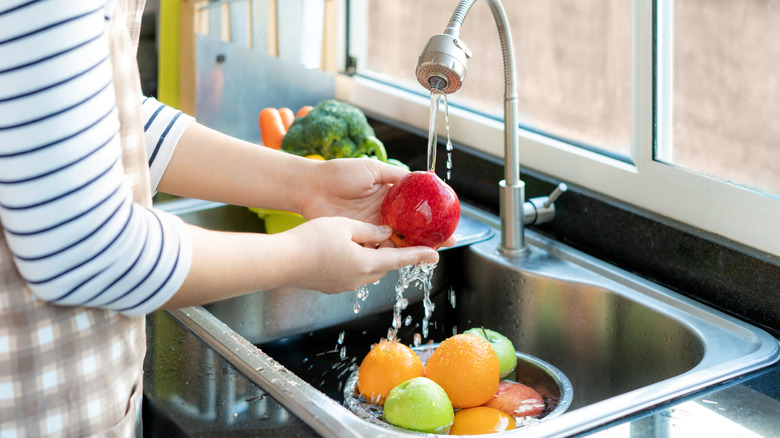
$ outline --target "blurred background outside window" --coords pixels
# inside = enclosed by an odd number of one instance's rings
[[[656,160],[776,195],[780,194],[780,173],[774,169],[780,162],[780,147],[776,146],[780,132],[780,43],[780,0],[668,0],[672,7],[671,54],[663,54],[671,59],[671,102],[661,110],[671,111],[668,144],[658,145]],[[520,122],[524,128],[626,161],[630,161],[633,117],[632,108],[632,49],[631,0],[514,0],[503,2],[510,21],[517,63]],[[458,0],[368,0],[368,16],[365,59],[357,59],[357,72],[421,93],[425,92],[413,76],[418,54],[431,35],[443,32]],[[473,53],[462,88],[449,98],[450,103],[498,118],[502,118],[503,86],[500,49],[495,23],[486,2],[476,1],[464,23],[460,36]]]

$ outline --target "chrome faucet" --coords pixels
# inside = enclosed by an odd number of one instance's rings
[[[564,183],[559,184],[550,195],[525,201],[525,183],[520,179],[519,164],[517,92],[514,54],[509,23],[503,6],[499,0],[487,0],[498,28],[503,60],[505,89],[504,94],[504,136],[505,150],[504,163],[505,179],[499,182],[500,197],[501,237],[500,251],[507,256],[523,256],[528,250],[525,244],[524,229],[525,224],[537,224],[547,222],[553,219],[555,212],[554,200],[568,188]],[[437,89],[446,94],[453,93],[461,87],[465,75],[467,62],[471,56],[471,52],[459,37],[460,28],[469,10],[476,0],[460,0],[443,34],[435,35],[429,40],[418,59],[416,70],[416,76],[421,85],[429,90]]]

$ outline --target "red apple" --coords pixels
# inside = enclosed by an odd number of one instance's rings
[[[520,383],[502,379],[499,383],[497,394],[489,401],[482,406],[495,408],[515,417],[537,417],[545,410],[545,404],[540,394],[532,388]]]
[[[458,198],[454,191],[432,171],[414,171],[404,176],[391,187],[384,200],[381,209],[381,222],[392,227],[393,231],[391,239],[397,247],[403,247],[423,245],[437,249],[454,233],[460,218],[460,207]]]

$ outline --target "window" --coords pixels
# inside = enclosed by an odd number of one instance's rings
[[[666,102],[672,115],[668,143],[658,146],[657,159],[698,172],[771,193],[780,194],[780,78],[777,71],[780,60],[780,30],[776,25],[780,20],[780,2],[761,0],[732,0],[725,2],[702,0],[675,0],[672,7],[671,74],[671,102]]]
[[[506,2],[505,9],[511,24],[518,74],[517,78],[520,124],[529,129],[582,145],[628,157],[630,150],[631,116],[631,50],[630,4],[624,0],[569,0],[548,2]],[[397,0],[392,2],[371,2],[367,12],[369,33],[366,42],[366,56],[361,58],[357,67],[361,74],[391,81],[414,92],[426,92],[415,80],[414,67],[421,50],[432,35],[443,31],[456,3],[446,0]],[[459,37],[473,52],[461,90],[449,97],[449,102],[497,118],[503,117],[503,97],[502,58],[493,17],[488,7],[477,2],[469,14]]]
[[[544,2],[504,1],[503,5],[509,16],[518,67],[518,89],[521,118],[520,165],[550,176],[692,226],[766,253],[780,256],[780,239],[771,239],[780,225],[780,168],[780,147],[774,147],[780,112],[780,79],[776,74],[780,60],[780,46],[774,44],[780,4],[777,0],[735,0],[723,3],[704,0],[551,0]],[[337,77],[337,96],[374,113],[427,131],[429,97],[414,77],[415,60],[430,36],[443,32],[458,0],[394,1],[349,0],[348,53],[354,61],[355,75]],[[461,90],[449,96],[452,140],[497,156],[503,156],[502,108],[503,100],[503,74],[496,27],[486,1],[477,0],[463,23],[460,36],[473,53]]]

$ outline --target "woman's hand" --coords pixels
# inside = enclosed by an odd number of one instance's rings
[[[331,217],[314,219],[279,235],[289,239],[290,246],[297,254],[294,265],[298,267],[289,285],[321,291],[327,293],[335,293],[357,289],[362,285],[372,283],[382,278],[391,270],[396,270],[408,265],[438,262],[438,253],[429,247],[411,247],[405,248],[377,247],[380,243],[388,240],[391,232],[389,226],[379,226],[341,217]]]
[[[285,232],[273,234],[218,232],[188,225],[192,239],[193,253],[191,268],[181,288],[163,308],[174,308],[209,303],[244,293],[281,287],[295,287],[333,293],[354,290],[365,284],[374,283],[390,271],[409,265],[438,262],[438,253],[429,247],[411,247],[405,248],[377,247],[378,243],[387,241],[391,232],[389,228],[341,217],[314,219]]]
[[[407,173],[405,169],[372,159],[364,158],[362,159],[335,159],[317,163],[306,176],[305,183],[301,184],[300,213],[308,219],[332,216],[343,216],[379,225],[381,204],[390,186]]]
[[[365,158],[363,159],[337,159],[317,163],[312,172],[307,174],[307,183],[302,186],[307,188],[302,194],[300,203],[302,216],[309,218],[336,216],[347,217],[375,224],[380,224],[382,203],[391,185],[408,173],[405,169],[375,160]],[[443,247],[453,246],[457,241],[454,236],[443,243]],[[388,240],[382,246],[393,246]]]

